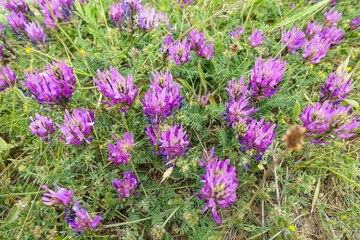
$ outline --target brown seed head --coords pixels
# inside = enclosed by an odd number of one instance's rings
[[[300,126],[300,125],[296,125],[291,127],[287,130],[285,137],[286,148],[289,149],[291,149],[297,151],[301,150],[303,142],[303,138],[306,131],[306,128]]]
[[[236,44],[232,44],[230,47],[230,49],[233,53],[237,53],[240,49],[239,45],[235,43]]]

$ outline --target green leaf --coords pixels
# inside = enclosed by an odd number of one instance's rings
[[[360,108],[359,107],[359,103],[357,101],[349,99],[345,99],[342,104],[343,106],[350,105],[356,109]]]
[[[293,117],[293,124],[295,124],[295,121],[298,121],[299,117],[298,118],[300,111],[301,107],[298,101],[296,101],[294,106]]]
[[[359,184],[355,182],[343,175],[337,172],[330,168],[325,167],[327,168],[326,169],[334,173],[342,178],[351,184],[360,189],[360,185]]]
[[[182,79],[178,79],[182,84],[182,85],[192,92],[195,93],[191,86],[190,86],[188,82]]]
[[[22,211],[26,211],[23,208],[18,205],[14,205],[12,209],[10,211],[5,220],[6,222],[10,222],[11,223],[17,221]],[[27,197],[22,198],[19,202],[22,206],[26,208],[30,200],[30,196],[25,196]]]
[[[17,95],[22,101],[24,103],[28,102],[27,101],[25,95],[22,93],[24,92],[22,92],[16,87],[14,87],[14,90]]]
[[[293,16],[286,19],[287,15],[288,15],[297,9],[301,4],[305,2],[306,1],[302,1],[301,3],[294,7],[295,8],[291,11],[276,23],[267,30],[266,32],[270,32],[270,31],[283,26],[299,20],[305,16],[309,14],[314,12],[314,14],[319,11],[321,11],[323,6],[327,5],[330,1],[331,0],[324,0],[312,6]]]
[[[4,139],[0,137],[0,152],[2,151],[6,151],[14,147],[13,146],[12,144],[8,144]]]

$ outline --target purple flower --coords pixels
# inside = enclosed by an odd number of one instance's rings
[[[57,29],[57,26],[51,13],[51,12],[52,11],[57,22],[67,22],[71,19],[71,15],[70,10],[72,9],[68,9],[67,10],[66,5],[73,4],[73,2],[69,3],[66,1],[52,0],[48,0],[48,4],[46,0],[37,0],[39,10],[43,13],[45,20],[44,18],[43,22],[48,29]]]
[[[191,44],[191,49],[193,49],[198,56],[200,54],[200,50],[205,47],[206,43],[205,31],[203,34],[200,30],[197,31],[193,30],[189,35],[189,40]]]
[[[181,65],[187,62],[188,62],[189,58],[193,58],[190,56],[189,55],[191,47],[191,43],[189,43],[187,38],[185,38],[182,42],[178,42],[174,44],[168,49],[171,60],[175,61],[177,65]]]
[[[112,184],[120,194],[119,193],[119,198],[130,197],[130,195],[134,195],[135,196],[139,194],[139,193],[135,191],[139,188],[140,184],[140,182],[138,182],[137,176],[136,174],[132,175],[132,171],[130,168],[130,170],[124,173],[124,179],[125,180],[121,181],[116,178],[114,180]]]
[[[230,99],[233,99],[233,97],[235,101],[239,100],[242,96],[246,96],[250,95],[250,93],[248,89],[248,85],[245,85],[244,80],[245,76],[244,75],[240,78],[242,79],[235,80],[233,77],[231,81],[230,80],[228,86],[226,89],[230,96]]]
[[[85,108],[82,108],[81,111],[75,108],[71,116],[66,108],[64,118],[64,124],[63,126],[57,123],[55,123],[60,129],[65,136],[65,138],[59,135],[59,138],[65,141],[67,145],[73,144],[80,145],[84,141],[90,145],[92,138],[86,138],[90,133],[92,128],[95,124],[94,114],[91,110],[87,111]]]
[[[199,55],[199,56],[207,59],[208,60],[211,58],[209,57],[214,57],[215,55],[216,48],[213,52],[213,40],[209,45],[202,48],[201,49]]]
[[[276,124],[270,126],[271,122],[267,122],[263,126],[264,118],[259,121],[255,119],[248,124],[243,132],[238,132],[239,137],[235,138],[242,146],[239,150],[245,154],[249,151],[248,153],[252,155],[258,162],[262,160],[264,153],[273,142],[273,137],[277,134],[274,131]],[[250,162],[248,162],[245,167],[245,172],[247,172]]]
[[[298,33],[298,29],[294,26],[291,31],[287,32],[285,28],[284,30],[283,39],[283,43],[286,44],[287,44],[287,48],[291,54],[295,55],[295,52],[303,46],[307,41],[308,40],[304,39],[305,35],[301,29]]]
[[[18,13],[12,12],[11,14],[7,15],[6,16],[8,20],[8,24],[12,29],[14,32],[14,33],[19,35],[23,33],[25,31],[26,19],[22,13],[16,14]]]
[[[172,44],[173,44],[173,38],[171,32],[170,35],[166,37],[164,37],[164,39],[161,43],[162,47],[161,52],[165,52],[166,50],[166,54],[169,54],[169,49]]]
[[[236,175],[236,166],[228,167],[231,159],[226,159],[225,161],[217,160],[212,163],[206,164],[206,173],[200,178],[202,178],[201,182],[205,182],[204,186],[201,190],[201,194],[195,194],[199,199],[203,199],[207,200],[206,207],[202,210],[204,212],[211,207],[213,216],[217,223],[221,222],[220,216],[219,218],[216,208],[218,204],[221,208],[226,208],[230,204],[236,200],[236,191],[238,179],[235,179]]]
[[[24,0],[0,0],[0,4],[4,9],[8,11],[17,13],[30,14],[30,10],[28,6],[25,2]]]
[[[230,36],[230,38],[233,38],[237,40],[241,40],[240,39],[241,34],[244,32],[244,29],[242,25],[239,29],[238,26],[239,25],[236,25],[235,30],[231,32],[229,32]]]
[[[324,58],[326,55],[327,51],[330,46],[330,39],[328,39],[324,40],[321,36],[317,35],[314,36],[314,37],[305,44],[304,51],[303,56],[302,54],[303,59],[308,59],[311,63],[315,64],[320,62],[320,59]]]
[[[97,72],[99,77],[99,81],[97,78],[93,78],[94,82],[98,85],[98,90],[102,91],[106,97],[111,98],[111,102],[100,102],[105,104],[111,108],[118,103],[120,107],[118,109],[123,112],[126,112],[131,106],[136,98],[138,94],[136,85],[134,89],[132,75],[128,74],[127,79],[122,76],[118,71],[118,70],[110,66],[110,71],[108,70],[101,72],[98,68]]]
[[[65,217],[66,221],[70,225],[72,229],[76,229],[81,230],[76,233],[76,235],[82,234],[88,227],[93,228],[97,227],[101,219],[101,213],[91,221],[86,210],[84,201],[83,200],[83,205],[84,207],[80,209],[79,204],[75,196],[74,199],[75,206],[72,208],[75,213],[75,217],[74,215],[70,215]]]
[[[222,115],[224,115],[224,121],[225,121],[229,122],[235,129],[235,126],[239,123],[245,124],[250,121],[253,117],[249,117],[249,115],[259,110],[259,108],[253,109],[255,108],[249,108],[254,105],[254,103],[250,104],[248,102],[250,98],[246,98],[245,96],[242,96],[239,100],[235,101],[233,97],[229,103],[225,103],[226,107],[226,112]]]
[[[72,66],[71,68],[65,64],[64,59],[60,63],[55,61],[50,65],[46,64],[46,69],[41,73],[35,69],[34,72],[36,74],[30,74],[23,70],[26,77],[24,81],[20,81],[30,90],[30,92],[39,102],[43,102],[52,104],[57,103],[63,103],[68,101],[74,91],[76,81]]]
[[[271,56],[264,65],[263,60],[261,56],[256,62],[249,76],[249,83],[252,95],[251,96],[259,100],[268,97],[270,97],[279,90],[274,88],[284,76],[283,74],[286,69],[286,61],[281,61],[281,56],[278,57],[280,58],[274,59]]]
[[[138,18],[140,28],[145,31],[150,31],[154,29],[159,28],[161,23],[164,23],[166,27],[167,25],[169,28],[170,24],[169,20],[166,13],[165,16],[160,10],[157,14],[154,8],[144,8],[141,12],[140,10],[139,18],[139,20]]]
[[[206,41],[205,32],[203,33],[202,34],[200,30],[196,31],[193,30],[189,35],[189,40],[191,44],[191,50],[192,48],[195,52],[195,54],[205,58],[209,60],[211,56],[212,57],[215,56],[215,49],[212,53],[213,42],[211,42],[207,47],[206,45]]]
[[[336,11],[332,12],[335,8],[336,7],[334,7],[329,10],[329,11],[324,14],[324,19],[325,25],[332,26],[336,26],[338,22],[343,14]]]
[[[168,117],[173,114],[176,109],[180,109],[182,107],[183,97],[180,96],[180,92],[179,85],[175,83],[174,85],[172,82],[172,76],[168,74],[166,78],[169,79],[164,81],[164,88],[158,85],[162,83],[154,75],[155,80],[151,82],[151,87],[145,95],[143,101],[142,99],[144,114],[147,116],[150,123],[157,124],[164,120]]]
[[[64,188],[59,187],[55,182],[54,184],[57,188],[57,192],[54,191],[47,187],[46,185],[42,185],[42,188],[48,191],[50,193],[44,193],[42,199],[44,204],[48,206],[52,206],[57,204],[61,204],[61,203],[66,206],[69,204],[73,195],[73,190],[71,189],[68,191]]]
[[[109,160],[114,162],[116,167],[117,166],[121,163],[124,165],[130,161],[131,155],[132,157],[131,151],[134,145],[133,133],[129,133],[127,132],[123,135],[123,139],[117,139],[113,134],[112,136],[116,141],[116,146],[114,146],[111,142],[108,147],[111,154],[108,154],[109,158]]]
[[[308,36],[320,35],[321,32],[324,25],[325,24],[319,25],[316,21],[314,22],[309,21],[307,28],[305,31],[305,34]]]
[[[171,73],[168,68],[166,72],[159,71],[161,72],[156,71],[151,73],[154,79],[152,80],[151,76],[150,78],[151,88],[156,92],[161,92],[163,88],[173,88],[173,78]]]
[[[185,153],[187,152],[190,147],[189,140],[189,135],[183,130],[183,126],[178,127],[180,126],[174,125],[176,126],[169,126],[167,130],[163,132],[160,133],[159,142],[160,143],[159,152],[167,157],[167,159],[173,159],[179,157]]]
[[[197,97],[197,101],[199,105],[203,108],[205,107],[208,101],[211,94],[210,90],[207,95],[206,95],[201,96],[201,99],[199,94]]]
[[[179,4],[181,3],[181,8],[183,8],[184,7],[184,3],[188,5],[191,5],[192,4],[192,0],[178,0]]]
[[[29,124],[30,132],[33,134],[41,137],[41,140],[45,141],[47,140],[49,144],[51,143],[51,139],[50,138],[51,134],[55,132],[55,130],[53,126],[53,122],[50,117],[44,117],[42,116],[38,113],[35,114],[36,119],[35,119],[31,116],[29,117],[31,121],[30,126]]]
[[[145,132],[149,138],[148,138],[150,142],[153,146],[156,146],[158,137],[160,137],[159,128],[158,126],[147,126]]]
[[[326,100],[333,100],[337,103],[340,102],[345,99],[350,92],[352,92],[351,87],[352,81],[353,80],[348,77],[345,76],[345,71],[342,75],[338,75],[336,71],[332,73],[331,73],[329,77],[325,82],[325,84],[321,89],[320,99],[321,101]]]
[[[17,76],[13,71],[11,71],[10,67],[7,65],[5,69],[3,66],[0,66],[1,69],[0,74],[0,92],[5,90],[7,88],[11,86],[15,83]]]
[[[344,40],[340,38],[346,33],[339,28],[337,28],[333,26],[329,29],[330,28],[325,28],[320,35],[321,37],[324,41],[329,40],[330,44],[330,47],[336,45],[340,42]]]
[[[356,17],[358,18],[354,18],[350,23],[350,30],[354,30],[357,29],[360,24],[360,17]]]
[[[204,159],[199,158],[200,164],[198,164],[202,167],[205,167],[207,165],[212,165],[213,163],[218,161],[218,157],[216,156],[214,156],[214,147],[212,147],[209,153],[209,156],[206,155],[206,152],[204,148],[203,151],[203,155]]]
[[[314,143],[322,143],[329,144],[329,142],[325,141],[327,137],[349,138],[355,134],[350,132],[359,127],[360,123],[358,120],[360,116],[355,116],[354,113],[349,114],[349,110],[353,107],[349,106],[345,107],[340,105],[331,104],[329,101],[325,101],[322,105],[320,102],[316,103],[314,107],[310,106],[307,106],[302,114],[300,114],[299,118],[302,122],[302,124],[307,130],[307,138],[311,138],[310,141]]]
[[[262,30],[258,31],[260,30],[256,30],[252,33],[251,37],[248,38],[249,42],[252,47],[256,47],[261,45],[263,42],[263,40],[265,36],[265,35],[266,34],[262,35]]]
[[[25,31],[31,42],[35,45],[43,45],[45,44],[47,40],[43,27],[41,27],[37,20],[36,23],[34,22],[27,23],[25,26]]]
[[[123,25],[124,21],[124,14],[125,12],[122,6],[122,3],[115,3],[115,1],[111,7],[110,5],[110,17],[111,19],[114,23],[116,27],[119,27]]]

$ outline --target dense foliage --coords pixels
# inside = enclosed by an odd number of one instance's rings
[[[360,239],[360,179],[359,166],[360,96],[358,87],[360,59],[360,6],[353,0],[292,1],[146,0],[0,0],[1,9],[0,24],[0,185],[0,235],[2,239],[349,239]]]

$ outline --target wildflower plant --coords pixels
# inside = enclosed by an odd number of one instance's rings
[[[116,178],[114,179],[112,184],[116,190],[120,193],[119,198],[129,197],[132,195],[136,196],[136,195],[140,194],[136,191],[138,189],[140,184],[142,184],[138,181],[136,173],[133,175],[131,168],[130,170],[124,173],[124,177],[123,181],[120,181],[120,180]]]
[[[2,174],[0,192],[0,236],[5,239],[65,239],[81,234],[80,239],[161,239],[182,238],[195,239],[220,238],[249,239],[264,238],[305,239],[319,236],[356,239],[358,235],[357,219],[360,199],[354,190],[358,187],[359,109],[359,50],[357,44],[360,6],[355,0],[302,2],[282,1],[278,7],[268,1],[250,4],[239,1],[153,1],[131,0],[0,0],[3,15],[0,25],[0,170]],[[324,214],[325,226],[331,218],[330,228],[306,228],[313,223],[296,206]],[[267,221],[258,221],[260,212]],[[317,204],[312,205],[319,189]],[[86,201],[86,209],[82,205],[80,198]]]
[[[54,104],[68,102],[71,96],[74,91],[76,82],[74,73],[73,68],[66,65],[64,59],[60,62],[53,61],[51,65],[46,64],[46,70],[45,68],[41,74],[39,70],[34,70],[34,74],[30,74],[24,69],[24,73],[27,78],[23,81],[20,82],[29,89],[31,95],[33,95],[36,100],[43,103]]]
[[[118,70],[110,66],[110,70],[105,70],[107,71],[101,72],[99,68],[97,72],[100,79],[94,78],[94,82],[98,85],[98,89],[104,93],[105,97],[111,98],[111,102],[100,102],[106,104],[110,108],[118,104],[120,111],[125,112],[131,107],[136,98],[138,94],[137,90],[137,86],[134,86],[133,79],[132,75],[128,74],[126,78],[118,72]]]
[[[81,111],[75,108],[70,116],[69,110],[65,109],[64,121],[63,125],[56,123],[62,133],[66,137],[59,136],[59,138],[65,141],[67,145],[75,144],[78,146],[84,142],[90,144],[93,138],[88,138],[88,136],[91,132],[91,130],[95,124],[94,112],[90,110],[88,111],[84,108],[82,108]]]
[[[73,229],[77,229],[76,235],[80,235],[81,234],[88,228],[94,228],[98,226],[101,219],[101,214],[100,214],[91,220],[88,215],[87,211],[86,210],[84,200],[83,203],[83,208],[80,208],[80,206],[78,202],[76,197],[73,198],[75,204],[72,209],[75,213],[75,215],[69,215],[65,217],[66,221],[70,226]]]
[[[222,208],[226,208],[230,204],[236,200],[236,191],[238,179],[235,179],[236,175],[235,169],[236,170],[235,166],[229,167],[230,159],[223,161],[217,159],[211,163],[207,163],[205,167],[206,173],[201,177],[201,181],[206,183],[201,190],[201,194],[194,193],[199,199],[203,199],[207,201],[206,205],[203,211],[204,213],[207,209],[211,209],[213,216],[217,223],[221,223],[221,219],[218,214],[217,209],[218,204]]]

